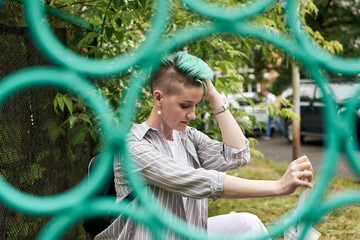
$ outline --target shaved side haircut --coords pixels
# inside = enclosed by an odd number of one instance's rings
[[[150,85],[152,94],[157,88],[165,92],[164,93],[171,95],[176,94],[179,88],[178,84],[182,84],[185,86],[202,86],[204,91],[204,96],[206,93],[206,87],[205,80],[213,80],[213,72],[209,66],[205,62],[199,58],[184,52],[177,52],[177,53],[165,56],[162,60],[162,63],[158,69],[153,75],[150,80]]]

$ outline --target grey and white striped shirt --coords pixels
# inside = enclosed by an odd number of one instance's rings
[[[145,123],[133,125],[128,140],[128,146],[130,154],[134,156],[139,168],[152,193],[157,199],[157,205],[160,204],[176,216],[188,223],[189,227],[194,226],[206,230],[207,226],[208,210],[208,203],[207,198],[211,198],[215,200],[221,197],[223,189],[223,182],[225,175],[225,171],[231,170],[247,164],[250,160],[250,154],[248,142],[246,139],[246,145],[243,149],[239,150],[232,148],[221,142],[210,139],[208,136],[193,128],[187,127],[185,131],[179,132],[181,140],[187,151],[188,157],[191,161],[192,166],[187,166],[176,161],[173,157],[167,141],[160,132],[155,129],[149,127]],[[134,239],[149,240],[153,239],[151,235],[147,229],[129,220],[119,216],[108,228],[96,236],[95,240],[122,239]],[[130,194],[131,190],[128,186],[121,170],[121,163],[114,163],[115,186],[117,194],[117,198],[121,200]],[[168,231],[166,239],[182,239]],[[185,212],[182,197],[188,197]],[[136,199],[130,205],[136,206]]]

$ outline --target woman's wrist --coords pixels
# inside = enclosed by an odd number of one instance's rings
[[[211,109],[216,109],[220,107],[225,104],[225,102],[220,94],[216,91],[217,92],[208,95],[207,98],[209,102],[211,107],[213,108]]]
[[[283,185],[281,181],[282,180],[278,180],[274,182],[275,186],[274,192],[275,196],[281,196],[286,195],[284,189]]]

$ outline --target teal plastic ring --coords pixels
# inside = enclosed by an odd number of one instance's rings
[[[230,21],[232,22],[241,20],[250,17],[263,11],[276,0],[257,0],[251,3],[238,7],[225,7],[217,6],[208,2],[201,0],[194,1],[192,0],[180,0],[183,2],[190,8],[196,12],[214,19],[222,21]]]
[[[44,8],[42,4],[41,0],[33,0],[25,2],[25,10],[30,32],[38,47],[48,58],[58,64],[66,67],[80,73],[88,75],[101,76],[115,75],[125,71],[129,68],[145,60],[145,56],[151,56],[153,49],[157,47],[159,39],[166,25],[166,21],[169,10],[168,1],[164,0],[156,0],[155,5],[157,8],[153,23],[153,27],[146,38],[146,41],[135,51],[109,59],[99,59],[99,60],[83,57],[71,51],[62,44],[55,36],[45,20]]]
[[[64,87],[83,97],[85,102],[90,105],[97,116],[104,116],[100,121],[100,126],[104,132],[110,133],[113,128],[110,118],[112,111],[105,103],[104,99],[100,95],[95,87],[87,81],[78,75],[62,69],[48,68],[34,68],[15,73],[0,81],[0,104],[13,93],[20,90],[31,87],[44,86]],[[28,214],[37,215],[48,215],[56,213],[71,207],[83,201],[96,193],[103,185],[106,179],[104,177],[111,173],[113,160],[108,154],[104,154],[101,168],[96,166],[91,176],[94,180],[91,188],[85,179],[77,186],[66,192],[53,196],[44,197],[34,196],[21,192],[10,185],[0,176],[0,200],[8,206]]]
[[[137,208],[132,208],[128,206],[129,203],[125,201],[121,201],[115,204],[115,197],[104,198],[98,198],[86,201],[76,206],[72,209],[58,214],[51,220],[38,236],[38,240],[58,239],[62,236],[64,232],[77,222],[81,221],[83,219],[89,219],[94,218],[98,216],[106,215],[116,217],[120,215],[120,214],[131,219],[136,222],[144,225],[144,226],[148,225],[152,221],[147,211],[141,207]]]
[[[298,44],[307,56],[307,59],[311,58],[320,63],[322,68],[327,69],[331,71],[346,74],[354,75],[360,73],[360,58],[351,59],[347,59],[331,55],[325,50],[319,46],[312,40],[307,32],[305,32],[304,27],[297,13],[298,9],[299,0],[291,0],[293,1],[288,1],[287,6],[288,13],[287,15],[289,23],[290,28],[292,32],[297,40]]]

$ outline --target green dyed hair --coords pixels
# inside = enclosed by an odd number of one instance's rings
[[[177,52],[174,54],[166,55],[162,60],[162,64],[158,69],[153,75],[150,81],[151,91],[153,92],[157,87],[169,94],[173,94],[177,92],[176,83],[181,83],[185,86],[203,86],[204,97],[207,91],[205,81],[209,79],[213,81],[213,72],[209,66],[205,62],[199,58],[184,52]]]

